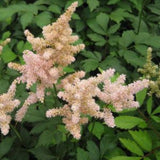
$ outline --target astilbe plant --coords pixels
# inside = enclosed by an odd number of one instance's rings
[[[144,68],[139,68],[138,70],[141,74],[142,72],[143,77],[149,80],[149,89],[150,89],[149,93],[150,95],[155,94],[156,96],[156,97],[160,98],[160,70],[159,66],[153,63],[152,60],[152,49],[150,46],[147,51],[147,53],[146,64],[142,67]]]
[[[79,71],[69,75],[65,76],[63,68],[75,61],[74,55],[84,48],[84,44],[74,45],[72,44],[78,40],[78,36],[73,36],[69,23],[71,16],[78,4],[77,2],[74,2],[58,20],[50,25],[43,27],[43,38],[35,38],[28,30],[24,31],[28,41],[30,42],[35,53],[26,49],[23,53],[23,57],[26,64],[22,65],[15,63],[9,63],[9,67],[20,72],[21,76],[16,78],[11,85],[8,92],[0,96],[0,127],[3,135],[8,133],[11,117],[9,114],[20,104],[19,100],[14,100],[14,97],[17,83],[26,83],[26,88],[29,89],[32,85],[36,83],[36,92],[30,92],[28,97],[20,109],[16,112],[16,121],[22,121],[26,113],[29,106],[39,101],[43,103],[45,96],[45,89],[55,87],[59,90],[57,96],[66,102],[63,107],[55,108],[51,109],[46,112],[46,116],[49,118],[57,116],[63,116],[63,123],[65,123],[66,129],[78,140],[81,136],[81,125],[87,123],[88,123],[88,116],[103,119],[109,127],[114,127],[115,125],[113,114],[107,106],[112,104],[117,112],[127,108],[139,107],[138,102],[134,101],[134,94],[143,89],[148,87],[148,79],[140,80],[125,86],[125,75],[120,75],[113,83],[110,78],[114,76],[115,69],[109,69],[94,77],[84,79],[85,75],[85,71]],[[97,104],[95,98],[100,98],[98,99],[107,104],[102,108]],[[61,76],[65,77],[58,84],[57,82]],[[102,84],[103,88],[99,88],[99,84]]]

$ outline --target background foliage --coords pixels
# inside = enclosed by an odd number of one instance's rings
[[[137,94],[136,99],[141,103],[141,108],[137,110],[127,110],[117,114],[116,123],[117,127],[113,129],[109,128],[100,121],[96,123],[94,119],[90,119],[90,123],[82,128],[82,139],[77,142],[65,129],[60,118],[47,119],[44,112],[53,106],[58,107],[61,103],[56,97],[56,90],[49,90],[53,93],[46,98],[44,104],[38,103],[31,106],[22,124],[12,121],[10,132],[8,136],[1,135],[0,144],[0,159],[5,160],[76,160],[155,160],[160,160],[160,105],[155,97],[149,97],[144,90]],[[141,76],[136,70],[144,65],[146,57],[146,51],[149,45],[153,48],[153,61],[158,64],[160,53],[160,0],[78,0],[79,6],[73,16],[70,24],[74,32],[80,36],[80,41],[86,45],[86,49],[76,56],[76,61],[65,71],[69,73],[75,70],[85,70],[88,76],[95,75],[99,72],[99,68],[106,69],[111,67],[116,69],[118,73],[123,73],[127,74],[128,81],[137,79]],[[1,40],[11,37],[11,43],[5,46],[1,56],[0,67],[0,93],[6,92],[13,79],[18,76],[17,72],[7,68],[7,63],[13,61],[23,64],[22,53],[24,49],[31,49],[31,45],[26,40],[24,36],[24,30],[28,29],[36,36],[41,36],[41,30],[43,26],[55,21],[74,0],[4,0],[0,0],[0,26]],[[23,102],[28,94],[24,84],[20,84],[17,90],[16,96]]]

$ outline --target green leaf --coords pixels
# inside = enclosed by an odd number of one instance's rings
[[[36,107],[38,105],[31,105],[28,110],[27,113],[24,118],[23,121],[31,122],[35,122],[44,121],[46,117],[45,116],[45,110],[41,105],[41,108],[40,106],[38,110]]]
[[[142,105],[144,101],[147,94],[147,89],[144,89],[140,91],[136,94],[136,100],[139,102],[140,106]]]
[[[52,16],[51,16],[50,12],[45,11],[41,13],[36,16],[35,17],[35,21],[38,26],[42,28],[43,26],[48,25],[51,21]]]
[[[143,57],[139,57],[136,52],[130,51],[131,50],[126,50],[124,54],[124,56],[125,60],[133,66],[137,67],[138,66],[143,67],[143,66],[145,62],[145,58]]]
[[[120,116],[115,118],[115,123],[118,128],[125,129],[129,129],[133,128],[138,125],[142,123],[146,123],[145,122],[144,120],[137,117],[129,116]]]
[[[37,146],[48,146],[53,143],[54,136],[53,131],[46,130],[45,129],[41,135],[40,135]]]
[[[97,0],[87,0],[87,3],[91,12],[99,6],[99,1]]]
[[[148,46],[140,44],[137,44],[134,46],[136,51],[139,52],[142,56],[146,56],[146,53]]]
[[[72,73],[76,71],[72,68],[67,66],[68,67],[65,67],[64,66],[63,71],[67,73]]]
[[[115,24],[113,25],[108,29],[107,33],[109,34],[113,34],[120,28],[120,24]]]
[[[0,90],[0,94],[7,92],[8,89],[10,84],[9,83],[9,82],[3,79],[0,79],[0,87],[1,85]]]
[[[61,14],[61,7],[60,7],[57,5],[52,4],[52,5],[49,6],[48,11],[50,11],[57,14]]]
[[[100,152],[102,158],[104,154],[105,156],[105,153],[112,152],[115,148],[117,144],[117,139],[113,133],[111,132],[112,133],[108,133],[103,136],[103,138],[101,138],[100,145]]]
[[[117,156],[110,159],[111,160],[140,160],[142,158],[140,157],[135,157],[121,156]]]
[[[143,152],[142,151],[137,144],[133,141],[129,139],[121,138],[120,139],[121,143],[131,152],[136,154],[140,156],[143,156]]]
[[[119,40],[119,44],[124,47],[128,47],[130,44],[134,42],[135,35],[133,31],[131,30],[127,30],[129,31],[124,31],[121,38]]]
[[[112,20],[118,23],[120,23],[123,19],[124,21],[125,16],[126,18],[127,12],[124,11],[126,10],[119,8],[115,10],[116,11],[111,12],[110,17]]]
[[[96,144],[92,141],[87,141],[87,149],[89,152],[89,156],[90,160],[99,160],[99,154],[100,156],[99,151],[99,150]]]
[[[142,10],[143,2],[143,0],[130,0],[134,5],[135,3],[135,7],[140,11]]]
[[[76,28],[76,32],[79,32],[83,30],[85,26],[84,22],[81,20],[77,21],[75,23]]]
[[[106,32],[102,29],[100,25],[97,24],[95,19],[90,19],[87,21],[87,25],[95,32],[102,35],[106,35]]]
[[[152,97],[148,97],[150,98],[147,100],[147,111],[149,115],[151,114],[152,110]]]
[[[121,0],[109,0],[107,4],[110,5],[116,4],[116,3],[120,1]]]
[[[7,153],[8,153],[11,148],[13,143],[15,139],[14,137],[7,137],[1,141],[0,146],[0,158],[1,158]]]
[[[56,157],[52,155],[54,154],[50,151],[50,150],[45,147],[39,147],[35,148],[28,150],[33,154],[34,154],[35,157],[39,160],[52,160]]]
[[[138,131],[129,131],[129,132],[132,137],[142,148],[143,149],[147,151],[151,151],[152,147],[152,142],[151,138],[148,133],[149,132],[145,131],[140,130]]]
[[[106,32],[106,31],[108,27],[109,17],[108,15],[104,13],[100,13],[96,18],[96,22],[102,27],[105,32]]]
[[[90,123],[90,125],[88,127],[89,131],[92,132],[93,136],[94,135],[99,139],[101,139],[101,137],[104,132],[104,128],[103,124],[99,123],[100,122],[96,122],[94,123]]]
[[[103,45],[107,42],[106,41],[101,35],[95,34],[89,34],[87,35],[92,41],[96,42],[95,45],[100,46],[105,46]]]
[[[33,19],[33,13],[29,12],[27,12],[21,16],[20,20],[23,30],[30,24],[31,24],[31,23]]]
[[[160,117],[156,116],[151,116],[151,117],[155,122],[160,123]]]
[[[159,113],[160,113],[160,106],[158,106],[152,113],[152,115]]]
[[[77,160],[89,160],[89,157],[88,152],[83,149],[79,147],[77,149]]]
[[[159,150],[156,154],[156,160],[160,160],[160,152]]]
[[[82,61],[84,70],[87,72],[93,71],[99,66],[99,62],[95,59],[89,59]]]
[[[81,19],[79,15],[75,13],[72,14],[72,19],[79,20]]]
[[[127,71],[125,67],[122,66],[124,65],[122,65],[120,60],[118,58],[110,56],[107,56],[106,59],[101,62],[99,66],[100,66],[100,68],[104,69],[104,70],[108,68],[115,68],[117,72],[122,73],[127,73]]]
[[[13,52],[12,51],[7,44],[6,47],[5,45],[2,51],[2,54],[1,55],[4,62],[7,63],[12,61],[16,59],[17,55]]]
[[[4,32],[2,36],[2,40],[5,40],[10,37],[11,33],[10,31],[5,31],[7,32]]]

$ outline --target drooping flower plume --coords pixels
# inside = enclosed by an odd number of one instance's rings
[[[15,92],[16,90],[16,86],[17,80],[14,80],[9,89],[8,92],[1,95],[0,96],[0,128],[3,135],[4,135],[8,134],[10,126],[9,125],[11,120],[11,116],[9,115],[20,103],[20,101],[16,99],[14,99]]]

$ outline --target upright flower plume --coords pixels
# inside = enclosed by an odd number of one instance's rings
[[[2,53],[3,47],[9,43],[10,42],[10,38],[7,38],[6,40],[0,43],[0,55]]]
[[[16,89],[16,86],[17,80],[14,80],[9,89],[8,92],[1,95],[0,96],[0,128],[3,135],[4,135],[8,134],[9,130],[9,124],[11,120],[11,116],[8,114],[11,113],[14,109],[14,108],[18,107],[19,103],[20,104],[19,100],[15,99],[14,98],[15,93]]]
[[[78,40],[78,36],[72,36],[72,31],[69,25],[69,23],[72,14],[75,10],[78,4],[77,2],[74,2],[60,18],[55,22],[50,25],[44,26],[42,32],[44,38],[35,37],[27,30],[24,32],[26,36],[28,41],[32,44],[32,48],[37,53],[35,54],[31,51],[25,50],[23,53],[23,58],[26,64],[22,65],[14,63],[9,63],[9,67],[18,71],[23,74],[18,78],[19,82],[25,83],[28,85],[26,86],[28,90],[33,84],[37,83],[36,93],[30,93],[30,95],[22,107],[17,113],[16,120],[21,121],[24,116],[26,111],[28,107],[27,105],[35,103],[39,100],[39,101],[43,102],[45,94],[45,89],[49,87],[53,87],[53,84],[56,84],[59,77],[63,75],[63,68],[75,60],[74,55],[75,54],[84,48],[84,44],[80,44],[75,46],[73,43]]]

